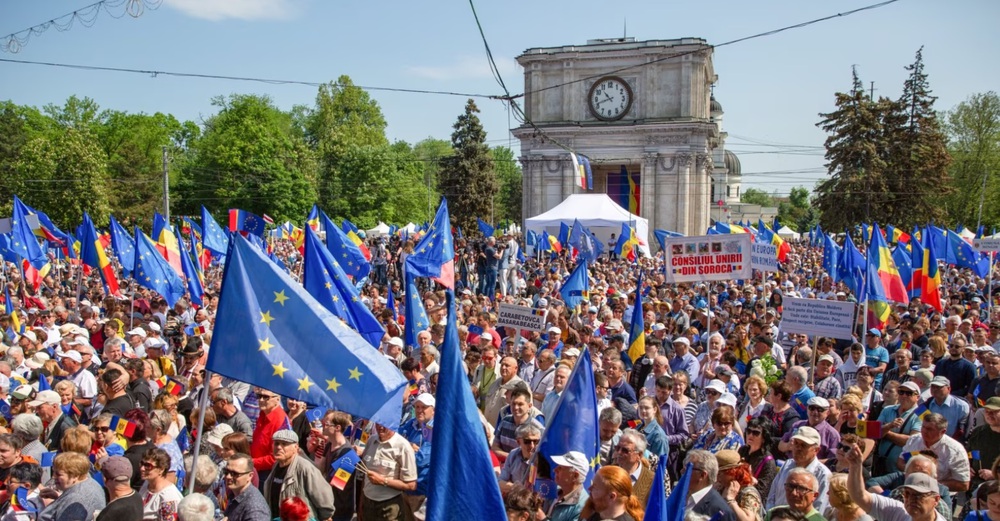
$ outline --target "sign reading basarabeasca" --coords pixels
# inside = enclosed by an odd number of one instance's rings
[[[500,303],[498,313],[497,325],[502,326],[537,331],[545,331],[546,309],[537,309],[525,306],[519,306],[511,304]]]
[[[720,235],[668,238],[664,241],[665,253],[665,278],[668,283],[692,282],[714,280],[751,279],[750,234]]]

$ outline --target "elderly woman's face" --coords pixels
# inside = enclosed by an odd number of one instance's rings
[[[72,390],[68,387],[63,387],[58,390],[58,394],[59,394],[63,405],[67,405],[74,399],[74,394]]]

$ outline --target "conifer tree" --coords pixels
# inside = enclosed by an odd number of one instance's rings
[[[486,133],[478,117],[479,110],[473,100],[468,99],[464,113],[459,116],[453,127],[452,142],[454,154],[442,160],[442,167],[438,175],[438,191],[447,198],[453,226],[458,226],[465,230],[476,230],[476,217],[489,221],[493,212],[492,203],[494,195],[499,188],[490,149],[486,142]]]

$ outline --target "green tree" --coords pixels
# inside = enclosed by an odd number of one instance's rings
[[[742,203],[758,205],[765,207],[772,207],[776,206],[774,199],[770,194],[762,190],[754,188],[748,188],[741,194],[740,199]]]
[[[316,161],[313,153],[304,141],[297,138],[291,115],[275,107],[269,97],[254,95],[234,95],[227,97],[216,97],[212,103],[221,110],[206,121],[204,134],[191,142],[190,159],[180,166],[181,172],[176,186],[179,199],[173,207],[180,213],[195,214],[202,204],[214,209],[241,208],[258,214],[267,213],[279,221],[288,220],[300,221],[316,199]]]
[[[520,222],[522,218],[522,174],[520,166],[511,149],[503,146],[498,146],[491,149],[491,154],[498,181],[499,188],[494,197],[494,213],[496,221]]]
[[[7,195],[0,199],[0,215],[12,215],[12,195],[17,195],[30,205],[47,207],[45,186],[40,186],[39,180],[31,180],[20,167],[24,148],[34,137],[51,133],[55,122],[36,109],[17,105],[9,101],[0,102],[0,193]]]
[[[981,222],[987,225],[987,229],[1000,224],[1000,207],[994,203],[1000,200],[1000,147],[1000,97],[995,91],[974,94],[944,115],[946,134],[948,138],[948,149],[953,161],[949,167],[952,190],[946,197],[948,216],[952,222],[975,223],[980,222],[980,206],[983,202]]]
[[[808,230],[811,226],[802,227],[801,223],[810,223],[809,212],[811,210],[810,203],[810,195],[808,189],[800,186],[792,188],[789,195],[788,201],[783,201],[778,204],[778,220],[782,225],[791,227],[796,231]]]
[[[871,211],[875,194],[884,193],[888,187],[884,177],[886,165],[882,151],[885,147],[880,139],[882,135],[882,112],[885,108],[867,98],[855,68],[852,72],[852,88],[848,93],[835,93],[836,109],[832,112],[819,115],[824,119],[817,125],[829,134],[825,142],[827,166],[830,177],[817,185],[815,204],[821,213],[821,225],[828,230],[837,230],[852,226],[861,219],[867,219]]]
[[[438,189],[448,200],[453,225],[459,226],[465,230],[475,230],[477,217],[488,218],[493,214],[493,198],[499,188],[490,149],[486,142],[486,133],[477,115],[479,110],[473,100],[469,99],[462,114],[453,126],[452,145],[455,154],[444,159],[438,178]]]
[[[430,188],[426,202],[426,213],[422,220],[430,221],[433,217],[440,195],[438,191],[438,177],[443,158],[450,156],[454,153],[451,143],[447,140],[428,137],[413,145],[413,152],[422,169],[423,183]]]
[[[395,169],[393,183],[388,195],[388,199],[391,205],[391,212],[385,214],[381,219],[388,222],[403,224],[410,222],[419,222],[432,219],[433,214],[428,215],[428,201],[436,202],[438,198],[437,192],[433,185],[428,185],[427,181],[429,177],[428,168],[432,163],[421,158],[416,147],[412,147],[404,141],[397,141],[391,147],[395,164]]]

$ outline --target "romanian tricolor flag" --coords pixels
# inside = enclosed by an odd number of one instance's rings
[[[891,241],[897,243],[909,243],[911,240],[911,236],[905,232],[891,225],[887,225],[885,231],[886,236],[887,238],[891,237]]]
[[[154,216],[152,232],[152,238],[156,243],[156,248],[160,253],[174,269],[178,275],[183,275],[183,270],[180,255],[180,248],[177,237],[162,215],[155,213]]]
[[[185,386],[176,380],[169,377],[167,382],[163,389],[169,394],[176,396],[183,394]]]
[[[790,245],[783,240],[776,232],[766,225],[763,221],[759,219],[758,233],[763,240],[777,247],[777,260],[780,262],[785,262],[791,250]]]
[[[543,232],[543,237],[544,251],[552,251],[558,253],[562,253],[562,245],[558,239],[554,236],[550,235],[547,232]]]
[[[627,177],[629,185],[629,206],[628,211],[632,214],[639,215],[641,207],[640,209],[641,186],[633,178],[631,174],[623,164],[622,169],[622,173]]]
[[[620,258],[626,259],[633,262],[638,256],[637,252],[640,242],[636,236],[634,228],[627,223],[622,223],[621,231],[615,249]]]
[[[645,354],[645,339],[644,314],[642,302],[642,285],[643,275],[640,271],[635,293],[635,301],[631,319],[631,325],[629,333],[629,346],[628,355],[633,362],[637,360]]]
[[[871,439],[879,439],[883,435],[881,422],[877,421],[857,421],[856,433],[858,437]]]
[[[307,218],[306,225],[318,233],[321,231],[321,222],[320,218],[318,205],[314,204]]]
[[[367,261],[371,261],[371,253],[369,249],[364,242],[355,231],[351,230],[351,231],[346,232],[347,237],[355,244],[362,253]]]
[[[332,478],[330,484],[340,490],[344,490],[352,476],[360,459],[356,452],[352,450],[347,452],[344,456],[335,461],[331,466],[334,473]]]
[[[892,258],[891,253],[881,233],[873,233],[868,252],[869,275],[877,275],[878,281],[868,281],[869,286],[874,287],[880,285],[883,291],[884,300],[902,303],[909,303],[909,298],[906,288]],[[876,298],[872,300],[881,300]]]
[[[119,295],[119,288],[116,275],[113,266],[110,262],[104,248],[101,245],[97,232],[89,215],[85,211],[83,225],[83,237],[81,237],[81,259],[87,265],[98,269],[104,283],[105,288],[109,295]]]
[[[924,303],[929,305],[939,312],[943,312],[943,307],[940,289],[941,283],[941,277],[938,262],[938,254],[932,241],[928,240],[924,246],[921,270],[922,276],[920,282],[920,292],[921,298]]]
[[[574,153],[570,153],[573,170],[577,186],[585,190],[592,189],[593,187],[591,166],[588,158],[582,155],[578,156]]]
[[[9,288],[5,284],[4,288],[5,306],[5,314],[9,315],[10,319],[10,326],[13,332],[20,335],[24,333],[25,329],[25,325],[20,322],[20,319],[15,309],[9,292]]]
[[[135,424],[125,419],[118,416],[113,416],[110,422],[109,427],[118,434],[126,438],[130,438],[134,433],[136,428]]]

